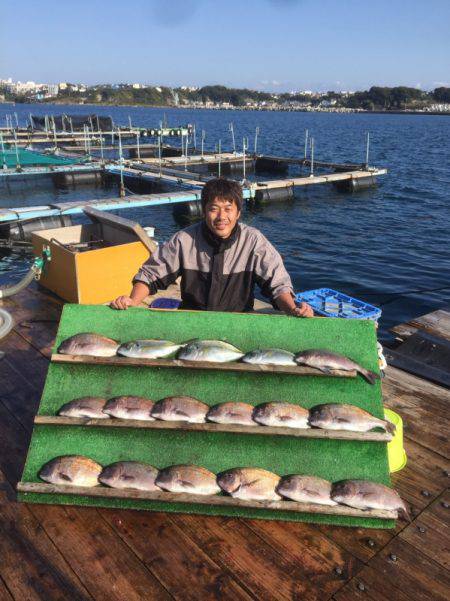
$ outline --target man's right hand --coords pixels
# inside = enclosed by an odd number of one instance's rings
[[[126,310],[129,307],[137,306],[138,303],[130,297],[125,295],[122,295],[110,303],[110,307],[114,309],[122,310]]]

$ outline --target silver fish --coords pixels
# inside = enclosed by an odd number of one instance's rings
[[[224,402],[211,407],[208,412],[206,417],[208,421],[223,424],[236,424],[250,426],[256,426],[256,424],[252,418],[254,407],[249,404],[241,402]]]
[[[338,504],[330,498],[332,483],[319,477],[298,475],[289,475],[282,478],[277,488],[277,492],[286,498],[298,502],[313,503],[333,506]]]
[[[364,480],[343,480],[332,484],[331,498],[338,503],[359,509],[365,510],[374,509],[397,510],[400,517],[411,520],[408,508],[406,504],[395,490],[388,487],[382,484]]]
[[[305,429],[309,428],[308,420],[309,416],[308,410],[296,404],[284,402],[268,402],[259,405],[254,409],[253,418],[257,423],[267,426],[279,426]]]
[[[114,418],[147,421],[154,421],[154,418],[151,413],[155,403],[152,400],[138,396],[119,396],[108,400],[104,408],[104,413],[109,415]]]
[[[192,423],[204,423],[206,420],[206,415],[209,409],[208,405],[192,397],[186,396],[171,396],[156,402],[152,410],[152,417],[158,419],[166,421],[186,421]]]
[[[280,481],[280,477],[272,472],[258,468],[234,468],[218,474],[217,478],[217,482],[222,490],[235,498],[250,500],[278,500],[281,498],[276,489]]]
[[[156,486],[155,481],[158,474],[158,470],[150,465],[136,461],[119,461],[105,467],[98,478],[99,482],[110,487],[120,489],[134,489],[146,491],[159,491],[160,489]]]
[[[103,410],[107,401],[105,398],[97,397],[90,397],[88,396],[75,399],[63,405],[58,411],[58,415],[68,417],[98,419],[108,419],[110,415],[106,415]]]
[[[98,477],[102,470],[102,466],[88,457],[73,455],[67,455],[54,458],[43,466],[39,473],[39,477],[46,482],[57,485],[66,485],[86,487],[93,487],[98,485]]]
[[[64,340],[58,347],[58,353],[62,354],[79,355],[84,355],[104,357],[114,357],[120,344],[116,341],[101,335],[93,333],[78,333]]]
[[[217,340],[194,340],[187,343],[178,353],[177,358],[183,360],[193,361],[224,362],[236,361],[245,355],[239,349],[228,343]]]
[[[204,495],[213,495],[219,493],[220,489],[217,484],[215,474],[202,467],[193,465],[176,465],[161,469],[156,480],[156,485],[164,490],[175,493],[186,493]]]
[[[175,356],[176,353],[182,345],[166,340],[142,339],[121,344],[117,351],[117,354],[125,357],[142,358],[154,359]]]
[[[249,364],[260,365],[296,366],[296,363],[294,359],[294,354],[286,350],[275,348],[271,348],[269,349],[257,349],[246,354],[242,357],[242,361]]]
[[[387,420],[378,419],[366,411],[356,406],[345,404],[322,404],[311,408],[309,415],[309,424],[314,427],[335,430],[343,430],[359,432],[367,432],[377,427],[382,428],[387,432],[391,434],[395,434],[395,425]]]
[[[316,368],[328,374],[334,370],[350,371],[355,370],[363,376],[370,384],[374,384],[377,379],[379,379],[379,375],[371,371],[364,368],[357,363],[348,358],[343,355],[326,350],[320,349],[309,349],[295,354],[295,360],[298,364]]]

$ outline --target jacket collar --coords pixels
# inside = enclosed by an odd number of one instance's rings
[[[227,249],[231,247],[239,236],[241,230],[239,222],[237,222],[231,233],[229,237],[225,239],[223,239],[213,233],[208,227],[204,220],[202,223],[202,233],[208,244],[212,246],[216,252],[222,252]]]

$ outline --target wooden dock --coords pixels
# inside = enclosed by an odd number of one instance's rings
[[[0,406],[0,600],[168,600],[327,600],[341,601],[366,600],[443,600],[449,597],[449,481],[449,390],[399,369],[389,366],[383,383],[385,404],[402,415],[405,427],[405,447],[409,461],[403,470],[393,476],[393,484],[412,508],[413,523],[399,522],[395,530],[373,530],[293,523],[75,507],[18,504],[15,499],[15,486],[20,479],[36,412],[42,391],[61,308],[58,300],[33,286],[1,304],[12,313],[16,324],[14,330],[0,345],[6,356],[0,360],[1,383]]]

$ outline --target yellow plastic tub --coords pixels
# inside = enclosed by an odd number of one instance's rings
[[[403,422],[401,416],[388,408],[384,408],[384,414],[386,419],[393,423],[396,427],[396,432],[391,442],[389,442],[387,446],[388,450],[388,455],[390,473],[399,471],[404,468],[407,462],[407,458],[406,453],[403,447]]]

